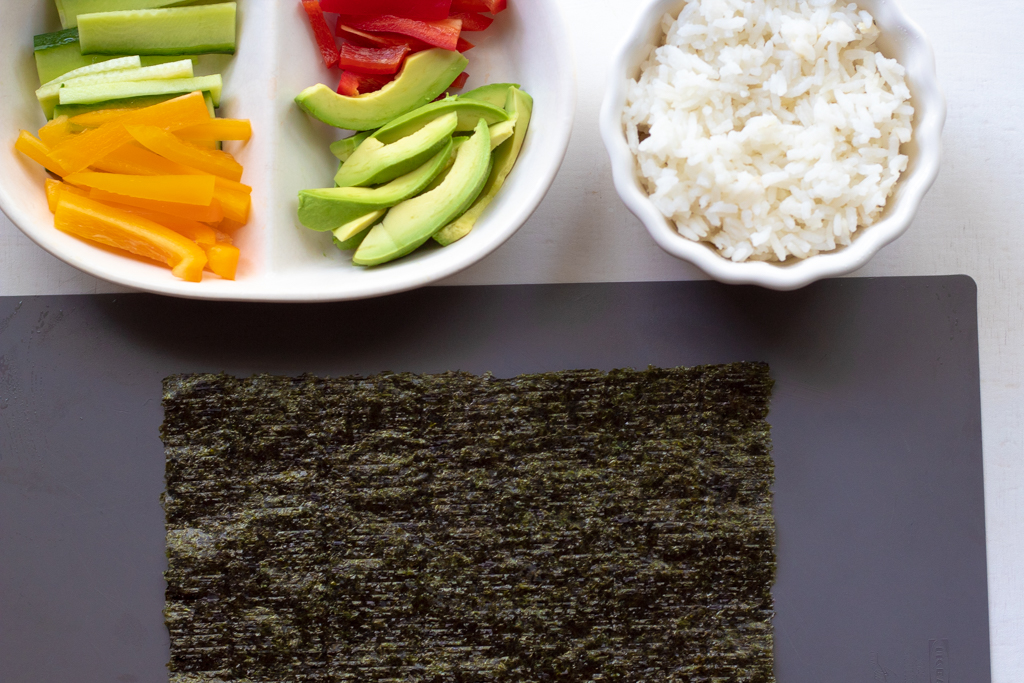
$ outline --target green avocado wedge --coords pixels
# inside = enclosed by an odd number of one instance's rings
[[[367,214],[349,222],[332,231],[335,243],[339,248],[344,250],[356,248],[361,241],[362,234],[386,214],[386,209],[381,209]],[[353,244],[353,240],[357,237],[360,237],[359,241]]]
[[[334,180],[337,187],[349,187],[375,185],[385,183],[418,168],[437,152],[451,137],[456,128],[458,117],[456,113],[451,112],[432,121],[415,133],[390,144],[383,144],[373,137],[366,139],[341,166]]]
[[[487,122],[479,120],[472,136],[461,145],[453,165],[442,183],[432,190],[396,205],[387,213],[382,222],[371,228],[353,256],[353,263],[365,266],[379,265],[408,254],[428,240],[439,230],[470,207],[483,188],[489,174],[491,162],[490,137]]]
[[[501,107],[474,100],[466,100],[459,97],[448,97],[443,100],[427,104],[389,122],[374,133],[372,137],[385,144],[389,144],[414,133],[425,125],[438,118],[453,112],[459,115],[456,131],[472,133],[481,117],[489,126],[510,119],[507,112]]]
[[[519,84],[507,83],[496,83],[484,85],[470,91],[461,94],[459,98],[478,100],[503,109],[507,99],[508,90],[511,88],[520,88]]]
[[[330,145],[330,150],[341,162],[345,162],[355,151],[359,146],[365,140],[372,134],[370,131],[365,131],[335,142]]]
[[[434,238],[441,246],[446,246],[462,238],[472,230],[476,222],[504,184],[519,155],[531,120],[533,103],[532,98],[524,91],[514,88],[509,91],[506,106],[515,119],[514,133],[511,138],[502,143],[493,153],[493,162],[491,171],[482,192],[470,209],[435,234]]]
[[[314,117],[332,126],[359,131],[371,130],[382,126],[390,121],[432,101],[445,91],[468,64],[467,58],[457,52],[436,48],[411,54],[394,80],[378,91],[354,97],[341,96],[323,84],[318,84],[306,89],[295,98],[301,108]]]
[[[438,153],[419,168],[378,188],[335,188],[304,190],[299,193],[298,219],[308,229],[321,232],[334,230],[369,213],[393,206],[422,192],[447,167],[453,143],[449,141]]]

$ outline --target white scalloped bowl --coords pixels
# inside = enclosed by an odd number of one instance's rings
[[[200,284],[178,281],[166,267],[100,247],[55,230],[44,192],[44,170],[12,149],[19,129],[37,130],[45,122],[33,92],[39,86],[32,54],[32,36],[60,28],[52,0],[5,3],[0,45],[0,89],[0,140],[0,209],[34,242],[61,260],[96,277],[140,290],[187,298],[233,300],[308,302],[366,298],[408,290],[440,280],[474,264],[496,249],[522,226],[541,202],[558,171],[568,145],[575,110],[575,69],[566,29],[556,3],[546,0],[514,0],[487,31],[470,35],[476,47],[468,53],[470,78],[466,89],[497,82],[517,82],[534,97],[534,116],[519,159],[503,188],[468,236],[444,249],[431,245],[392,263],[368,269],[352,265],[351,254],[334,248],[330,233],[316,233],[301,226],[296,217],[299,190],[332,186],[338,163],[327,147],[343,133],[305,115],[294,102],[295,95],[312,84],[337,82],[338,70],[325,70],[301,4],[292,0],[263,0],[239,3],[239,44],[235,57],[203,57],[199,72],[223,72],[225,83],[220,116],[252,119],[254,137],[248,144],[225,144],[246,168],[242,181],[254,187],[251,221],[234,236],[242,254],[237,281],[227,281],[208,274]]]
[[[641,65],[664,37],[659,22],[666,12],[676,16],[687,0],[652,0],[641,13],[615,57],[601,113],[601,133],[610,158],[616,189],[627,207],[640,219],[657,243],[670,254],[693,263],[714,279],[730,284],[754,284],[777,290],[797,289],[820,279],[848,273],[865,265],[872,256],[907,230],[923,197],[938,175],[941,155],[941,134],[946,114],[945,100],[937,81],[933,51],[923,33],[900,9],[893,0],[858,0],[857,4],[871,13],[882,32],[878,44],[885,55],[896,58],[907,70],[907,80],[915,110],[912,140],[900,149],[910,160],[878,222],[857,231],[850,245],[800,260],[791,258],[783,262],[734,262],[722,256],[709,244],[685,239],[649,199],[639,179],[636,161],[626,142],[622,114],[625,106],[628,81],[639,76]]]

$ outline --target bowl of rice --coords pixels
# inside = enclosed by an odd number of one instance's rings
[[[908,228],[922,199],[938,174],[946,104],[936,78],[934,54],[922,31],[890,0],[859,0],[855,5],[826,0],[654,0],[645,8],[616,57],[601,114],[601,132],[610,156],[617,192],[664,250],[697,266],[718,281],[787,290],[855,270]]]

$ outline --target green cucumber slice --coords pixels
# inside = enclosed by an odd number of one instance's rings
[[[151,55],[221,53],[233,54],[236,47],[236,2],[221,3],[188,7],[95,13],[78,15],[79,38],[83,54],[128,54]]]
[[[83,104],[58,105],[54,111],[54,117],[65,115],[71,117],[90,112],[107,109],[136,109],[151,106],[179,96],[181,94],[166,94],[104,101],[95,103]],[[204,98],[211,117],[215,117],[215,110],[210,92],[204,92]]]
[[[163,80],[151,80],[73,87],[64,87],[60,89],[60,104],[86,104],[110,100],[157,95],[184,94],[195,91],[209,91],[215,107],[219,107],[223,84],[221,76],[217,74],[212,76]]]
[[[75,69],[45,83],[41,86],[40,90],[53,86],[59,87],[61,83],[80,77],[108,72],[132,69],[138,69],[142,68],[141,58],[137,56],[128,56],[115,58]]]
[[[132,55],[82,55],[78,40],[78,29],[38,35],[34,39],[35,49],[34,53],[40,84],[45,84],[72,71],[85,67]],[[145,67],[179,60],[183,58],[191,58],[195,66],[196,57],[170,56],[141,56],[141,66]]]
[[[62,88],[69,87],[99,86],[130,81],[161,80],[191,78],[193,74],[192,62],[186,59],[175,62],[147,67],[127,68],[87,74],[72,78],[62,77],[37,89],[36,94],[48,118],[52,118],[54,107],[59,103],[59,93]],[[122,60],[112,60],[109,62],[84,68],[93,69]],[[133,58],[121,58],[127,60]]]
[[[55,0],[61,23],[64,28],[70,28],[78,26],[78,15],[90,13],[128,10],[155,9],[190,4],[196,0]]]

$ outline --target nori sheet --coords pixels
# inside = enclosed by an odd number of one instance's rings
[[[435,375],[383,374],[367,378],[176,376],[165,380],[166,517],[169,564],[165,616],[171,638],[171,683],[321,681],[473,683],[551,681],[773,681],[772,590],[775,564],[771,489],[774,473],[766,418],[772,382],[764,364],[740,363],[696,368],[559,372],[506,379],[457,373]]]

